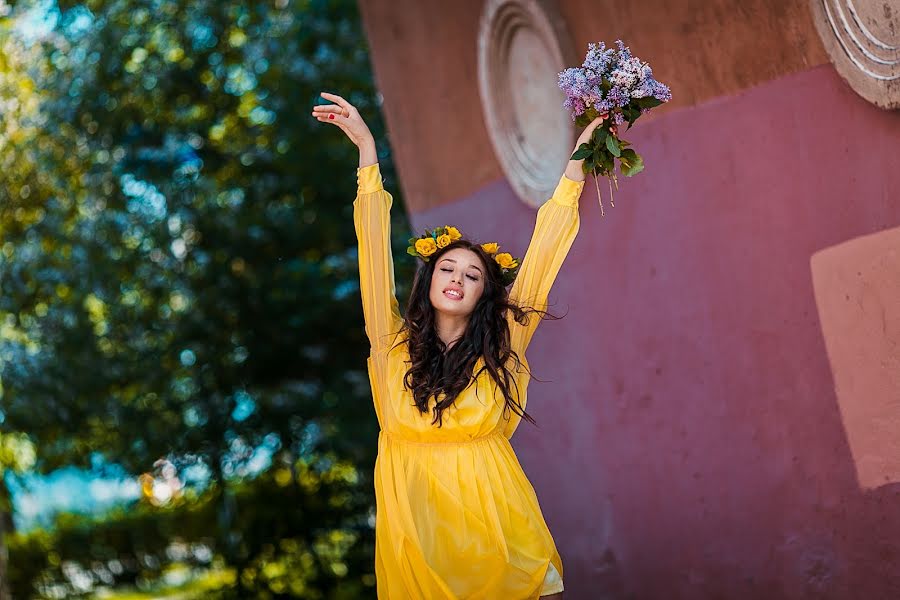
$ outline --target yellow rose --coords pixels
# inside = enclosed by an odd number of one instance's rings
[[[437,247],[442,248],[448,246],[451,242],[451,238],[449,234],[444,234],[437,237]]]
[[[454,227],[449,226],[445,226],[446,232],[450,237],[451,241],[455,241],[461,238],[462,236],[458,229]]]
[[[489,254],[495,254],[499,248],[498,243],[485,243],[480,245],[484,251]]]
[[[415,249],[421,256],[425,257],[429,256],[434,253],[437,249],[434,239],[430,237],[425,237],[427,238],[420,239],[415,242]]]
[[[495,256],[494,259],[503,269],[512,269],[516,267],[519,263],[508,253],[500,253]]]

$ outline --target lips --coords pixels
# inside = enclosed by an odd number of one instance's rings
[[[461,289],[453,287],[449,287],[442,292],[448,298],[452,300],[458,301],[463,299],[464,295]]]

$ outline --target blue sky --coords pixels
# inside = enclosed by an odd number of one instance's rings
[[[28,475],[20,478],[6,477],[13,497],[13,512],[15,525],[18,530],[27,530],[38,525],[49,525],[54,514],[58,512],[100,512],[122,502],[133,501],[140,496],[140,485],[135,478],[122,475],[117,477],[103,478],[70,466],[46,476]]]

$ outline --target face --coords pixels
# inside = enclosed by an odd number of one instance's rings
[[[429,297],[436,311],[458,316],[466,316],[472,313],[484,290],[485,267],[480,258],[475,252],[464,248],[455,248],[443,254],[436,265],[432,276]]]

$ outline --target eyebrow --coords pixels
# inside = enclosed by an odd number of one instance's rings
[[[458,262],[454,259],[448,258],[443,258],[441,262],[445,261],[449,261],[454,263]],[[477,266],[473,264],[470,264],[469,266],[476,269],[481,273],[483,274],[483,271]]]

